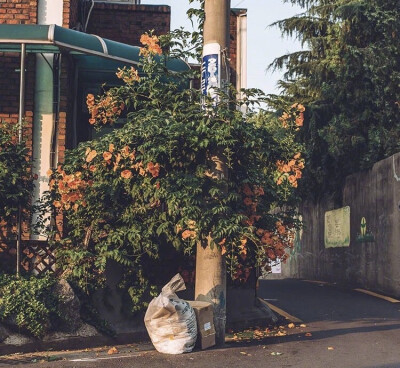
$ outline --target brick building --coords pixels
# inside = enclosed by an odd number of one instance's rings
[[[169,6],[157,5],[140,5],[140,0],[0,0],[0,120],[17,124],[22,113],[25,122],[23,134],[30,149],[30,155],[34,162],[34,171],[39,177],[34,198],[38,199],[48,186],[47,170],[58,162],[63,162],[65,150],[76,146],[81,141],[93,139],[93,132],[87,120],[85,98],[88,93],[100,94],[102,82],[116,83],[115,70],[124,65],[134,64],[137,60],[139,39],[141,34],[153,29],[156,34],[166,34],[170,29],[171,10]],[[231,33],[231,53],[232,81],[239,87],[245,87],[245,40],[246,12],[242,10],[232,10],[230,27]],[[22,237],[25,245],[29,244],[28,240],[44,240],[39,236],[29,235],[29,224],[24,224]],[[0,244],[10,240],[10,235],[0,230]],[[182,60],[170,65],[171,69],[188,67]],[[25,71],[23,81],[20,73],[22,64]],[[237,58],[237,52],[243,56]],[[21,104],[21,89],[23,99]]]

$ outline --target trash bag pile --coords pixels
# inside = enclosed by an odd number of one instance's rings
[[[188,302],[179,298],[176,294],[177,291],[185,290],[186,286],[180,274],[177,274],[164,286],[160,294],[150,302],[144,318],[145,325],[152,342],[157,351],[168,354],[180,354],[192,351],[195,345],[197,336],[197,324],[195,312]]]

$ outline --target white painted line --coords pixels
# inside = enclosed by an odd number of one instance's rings
[[[124,355],[120,355],[116,354],[115,355],[107,357],[86,358],[74,359],[68,360],[72,362],[93,362],[103,360],[120,359],[127,358],[143,356],[140,354]]]
[[[264,300],[260,298],[258,298],[261,302],[265,304],[272,310],[280,315],[284,317],[288,320],[295,323],[301,323],[304,322],[300,319],[296,317],[291,315],[283,310]]]
[[[400,300],[399,300],[386,296],[376,293],[367,290],[356,288],[358,289],[353,289],[356,291],[373,296],[387,301],[393,303],[400,303]]]
[[[329,282],[314,280],[300,280],[302,281],[310,283],[319,284],[326,285],[330,284]]]

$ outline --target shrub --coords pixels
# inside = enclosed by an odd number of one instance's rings
[[[2,274],[0,274],[0,321],[13,324],[39,338],[43,336],[51,326],[51,323],[57,321],[60,317],[57,306],[59,301],[56,295],[51,291],[57,280],[48,276],[42,278],[36,277],[18,277]]]
[[[230,95],[220,90],[220,102],[216,108],[213,101],[205,101],[205,108],[201,104],[200,92],[187,87],[194,72],[171,73],[164,67],[169,54],[162,54],[155,36],[143,37],[142,67],[139,72],[132,67],[119,70],[117,75],[123,83],[120,87],[109,88],[102,96],[87,95],[87,103],[91,116],[89,122],[99,129],[116,121],[124,110],[127,115],[126,125],[98,139],[80,144],[77,148],[66,153],[65,163],[50,173],[51,205],[64,215],[66,222],[63,237],[57,241],[57,260],[64,273],[86,291],[103,285],[107,260],[114,260],[124,268],[122,282],[131,296],[136,308],[140,305],[140,297],[148,292],[154,293],[145,276],[145,268],[151,268],[151,259],[159,258],[160,250],[167,243],[188,254],[193,253],[198,242],[206,242],[211,238],[210,246],[217,247],[226,255],[228,271],[232,279],[246,281],[251,269],[271,259],[286,259],[285,248],[292,245],[296,222],[293,217],[296,200],[295,192],[304,164],[301,153],[302,147],[296,141],[296,136],[303,123],[304,106],[297,104],[287,107],[279,113],[251,111],[252,104],[262,101],[262,93],[254,90],[243,91],[245,97],[238,102],[235,91]],[[222,165],[227,169],[225,175],[215,175],[215,169]],[[249,110],[245,115],[238,108],[248,104]]]

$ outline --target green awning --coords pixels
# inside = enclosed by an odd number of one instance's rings
[[[106,39],[93,35],[65,28],[55,25],[16,25],[0,24],[0,51],[7,52],[21,52],[21,44],[26,44],[26,49],[28,53],[53,53],[68,52],[73,55],[87,55],[96,56],[103,59],[107,59],[114,62],[105,62],[104,65],[98,65],[95,67],[101,69],[104,67],[126,65],[140,65],[139,51],[139,47],[129,45]],[[173,72],[178,72],[190,69],[189,65],[181,59],[171,59],[167,61],[167,68]],[[97,62],[101,59],[96,58]]]

